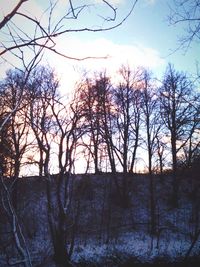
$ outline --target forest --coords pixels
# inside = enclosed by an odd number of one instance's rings
[[[67,60],[87,60],[90,56],[86,58],[74,58],[58,49],[56,45],[56,38],[69,33],[92,32],[104,32],[119,28],[134,12],[138,1],[134,1],[128,13],[118,21],[117,10],[112,2],[101,1],[112,13],[113,17],[99,17],[109,26],[80,26],[72,28],[64,23],[66,19],[76,20],[89,8],[89,4],[77,6],[71,1],[67,1],[68,9],[59,17],[55,16],[58,3],[48,1],[48,8],[44,12],[48,19],[43,20],[21,10],[26,0],[21,0],[0,22],[0,47],[1,65],[16,60],[0,80],[0,266],[36,267],[105,266],[111,267],[158,266],[171,266],[198,267],[200,262],[200,183],[199,179],[200,153],[200,108],[199,73],[198,69],[195,77],[188,72],[177,70],[172,63],[168,63],[162,77],[158,77],[150,68],[140,66],[133,68],[128,64],[123,64],[112,77],[105,67],[102,71],[82,72],[82,78],[76,81],[75,88],[65,88],[66,94],[61,90],[59,75],[51,65],[43,64],[42,58],[47,50]],[[197,12],[199,7],[198,1],[193,1],[189,11],[181,12],[178,8],[187,5],[187,1],[175,0],[176,12],[169,15],[170,23],[189,22],[188,34],[181,41],[180,49],[189,49],[190,44],[199,37]],[[17,16],[30,26],[28,30],[17,23]]]

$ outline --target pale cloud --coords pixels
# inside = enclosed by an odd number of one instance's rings
[[[61,82],[63,93],[67,93],[74,85],[80,77],[83,71],[91,73],[106,70],[108,74],[112,77],[114,77],[119,69],[122,65],[129,65],[133,69],[139,66],[145,67],[150,69],[153,71],[165,65],[165,61],[160,56],[158,52],[154,49],[135,44],[130,45],[122,44],[117,44],[109,40],[102,38],[90,41],[84,41],[80,39],[76,38],[65,38],[67,39],[62,39],[58,42],[58,46],[61,51],[66,54],[73,57],[82,58],[89,56],[94,57],[108,57],[105,59],[91,59],[80,61],[67,60],[61,57],[57,57],[56,55],[52,54],[48,54],[48,60],[49,64],[54,66],[56,70],[59,74],[61,78]]]

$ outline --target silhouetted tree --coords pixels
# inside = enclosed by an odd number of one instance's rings
[[[53,116],[50,104],[56,96],[58,86],[58,82],[52,69],[46,67],[40,66],[35,69],[30,78],[28,86],[28,91],[30,102],[29,108],[27,114],[32,131],[33,131],[36,142],[36,146],[38,150],[39,154],[39,159],[38,163],[39,169],[39,176],[45,175],[49,174],[49,168],[51,144],[52,139],[53,121]]]
[[[183,148],[184,152],[183,165],[188,166],[186,167],[191,167],[194,158],[195,159],[197,155],[198,157],[200,146],[199,134],[200,120],[200,94],[196,92],[192,100],[188,100],[190,101],[190,114],[191,112],[190,121],[188,126],[186,129],[186,135],[188,136],[187,141],[187,142]]]
[[[111,171],[114,175],[116,172],[115,153],[114,140],[113,140],[116,130],[114,126],[115,112],[115,108],[113,104],[113,87],[110,80],[106,75],[106,73],[100,73],[98,78],[96,78],[95,83],[95,87],[97,91],[97,96],[98,96],[97,100],[100,108],[100,119],[102,127],[101,131],[102,141],[105,142],[106,146],[106,150],[108,157],[109,162]]]
[[[172,162],[173,176],[173,195],[174,203],[177,204],[178,190],[178,182],[177,178],[178,160],[179,155],[186,144],[188,140],[187,129],[190,125],[193,115],[191,111],[191,104],[193,100],[193,94],[192,85],[190,81],[184,73],[178,72],[175,70],[171,64],[169,64],[166,70],[163,80],[163,84],[160,90],[160,98],[161,114],[163,122],[168,132],[169,137],[169,141],[171,145]]]
[[[159,122],[160,112],[159,114],[158,98],[156,92],[157,89],[153,83],[151,75],[148,71],[144,70],[143,76],[142,89],[141,87],[142,93],[142,104],[141,108],[143,112],[142,113],[142,120],[144,124],[145,138],[144,142],[148,155],[148,169],[150,181],[150,203],[151,225],[151,233],[154,234],[156,233],[156,219],[155,208],[156,210],[155,201],[155,186],[153,172],[153,164],[152,160],[156,149],[156,139],[158,136],[161,126],[161,122]]]
[[[116,87],[114,93],[114,101],[116,109],[116,125],[118,134],[117,138],[116,153],[119,161],[123,169],[124,174],[128,172],[128,171],[133,172],[136,157],[136,153],[139,143],[139,130],[141,122],[141,96],[140,83],[142,80],[142,72],[140,68],[132,72],[129,67],[123,66],[120,70],[121,82]]]
[[[143,112],[142,115],[142,120],[144,124],[145,134],[146,132],[145,144],[148,154],[148,168],[149,174],[152,174],[153,170],[153,164],[152,160],[156,147],[156,137],[158,136],[161,126],[161,121],[159,121],[160,116],[159,109],[159,100],[157,94],[157,89],[152,80],[151,75],[148,71],[144,70],[144,74],[142,88],[141,87],[142,95],[142,104],[141,108]]]
[[[56,262],[63,264],[67,264],[70,259],[73,250],[74,242],[74,236],[71,241],[71,246],[67,252],[66,245],[68,243],[70,243],[68,238],[66,229],[67,227],[67,222],[70,206],[71,201],[71,197],[73,193],[72,188],[71,174],[75,159],[78,142],[83,133],[82,128],[81,119],[83,115],[78,102],[76,98],[76,92],[75,95],[68,107],[64,106],[61,102],[61,99],[52,99],[51,104],[50,103],[53,116],[53,120],[55,121],[53,130],[55,136],[54,141],[58,147],[57,158],[58,156],[58,169],[59,171],[57,177],[56,189],[57,209],[57,214],[58,220],[55,216],[51,222],[52,235],[54,246],[55,255]],[[72,234],[75,235],[75,228]]]
[[[94,81],[91,79],[86,78],[83,82],[80,83],[77,89],[77,94],[78,100],[80,103],[80,107],[84,116],[83,121],[84,119],[82,131],[85,131],[85,141],[83,138],[84,146],[85,148],[86,146],[89,152],[87,156],[91,155],[94,163],[94,170],[96,174],[100,171],[99,154],[100,147],[102,143],[101,135],[101,131],[102,127],[100,119],[100,104],[98,101],[98,94],[95,85]]]
[[[26,116],[27,107],[28,103],[25,90],[23,90],[24,82],[23,84],[24,77],[23,73],[15,70],[14,71],[10,70],[7,75],[2,85],[4,92],[4,109],[8,112],[12,111],[15,107],[20,100],[20,103],[16,111],[12,113],[9,122],[10,125],[8,133],[9,138],[12,149],[10,152],[12,163],[10,171],[12,175],[16,178],[18,178],[20,172],[20,168],[22,161],[23,156],[26,151],[28,143],[27,141],[29,130],[27,123]],[[24,91],[22,96],[21,91]]]

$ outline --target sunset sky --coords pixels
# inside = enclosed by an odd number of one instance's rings
[[[104,32],[94,33],[81,33],[71,34],[63,38],[58,42],[58,46],[69,55],[73,57],[102,56],[108,56],[108,59],[88,60],[80,62],[72,61],[67,61],[54,55],[48,54],[47,60],[49,64],[53,61],[58,72],[62,74],[63,83],[66,84],[65,80],[72,83],[78,78],[79,71],[85,70],[90,71],[107,69],[108,73],[115,73],[118,68],[123,64],[128,64],[133,68],[136,66],[143,66],[151,69],[159,79],[162,75],[168,62],[173,63],[178,70],[186,71],[193,75],[196,73],[196,66],[200,53],[200,48],[197,44],[193,43],[191,47],[186,51],[180,50],[175,51],[179,46],[178,38],[184,33],[183,25],[170,26],[167,18],[170,12],[169,5],[173,1],[159,0],[140,0],[137,4],[133,12],[123,25],[113,30]],[[128,13],[131,6],[130,1],[124,0],[111,1],[116,2],[119,12],[119,18]],[[89,20],[89,24],[92,25],[96,21]],[[105,15],[108,9],[105,5]],[[87,15],[84,19],[88,20]],[[72,78],[69,80],[69,76]]]
[[[117,72],[122,65],[129,65],[131,69],[140,66],[149,68],[158,79],[161,79],[166,67],[169,62],[173,64],[177,70],[185,71],[192,75],[196,74],[200,51],[200,47],[197,43],[193,42],[188,50],[176,49],[180,46],[178,40],[184,33],[184,25],[178,25],[170,26],[168,18],[170,11],[169,4],[173,8],[173,0],[138,0],[138,1],[132,13],[125,21],[122,25],[110,31],[90,32],[85,31],[81,32],[70,32],[55,38],[56,45],[55,48],[67,56],[75,58],[96,57],[99,59],[89,59],[80,61],[67,59],[57,55],[52,52],[46,51],[43,58],[42,64],[48,64],[54,68],[60,79],[60,90],[63,95],[68,95],[85,72],[92,75],[96,71],[107,71],[107,74],[114,78]],[[123,0],[111,0],[107,1],[117,10],[117,16],[115,21],[106,22],[105,18],[110,19],[113,15],[113,11],[106,2],[98,0],[72,0],[75,10],[84,4],[88,4],[80,13],[78,19],[66,19],[62,21],[63,29],[80,29],[86,27],[92,29],[110,27],[117,24],[125,18],[130,11],[135,1]],[[48,11],[44,12],[48,7],[49,1],[29,0],[24,3],[20,11],[34,18],[40,19],[40,21],[48,30],[49,15]],[[53,11],[51,25],[55,25],[64,14],[69,10],[68,1],[64,0],[59,0]],[[20,68],[20,61],[12,54],[7,53],[4,56],[8,63],[0,63],[0,74],[3,78],[7,69],[15,67]],[[13,20],[13,25],[17,25],[19,31],[21,30],[29,36],[34,36],[34,28],[23,20],[21,16],[16,16]],[[18,1],[16,0],[7,0],[6,5],[4,1],[0,0],[0,20],[11,11]],[[4,35],[8,29],[4,27],[4,32],[0,32],[0,42],[5,38],[9,38],[9,35]],[[27,63],[30,57],[29,50],[24,49],[24,53]]]
[[[178,70],[186,71],[192,74],[196,74],[196,64],[199,59],[200,52],[200,48],[198,44],[193,43],[191,47],[186,51],[181,50],[175,51],[179,47],[178,39],[184,32],[183,25],[170,26],[167,17],[170,13],[169,4],[172,4],[172,1],[162,0],[140,0],[137,4],[134,11],[122,26],[108,32],[72,34],[58,41],[58,45],[64,48],[67,54],[74,57],[99,56],[108,56],[108,59],[88,60],[80,62],[70,61],[60,58],[56,60],[57,56],[52,55],[47,59],[50,65],[52,57],[57,69],[66,79],[66,72],[76,80],[77,71],[85,70],[101,70],[106,68],[108,72],[114,73],[119,68],[121,64],[128,64],[133,68],[139,65],[150,68],[160,79],[168,62],[173,63]],[[113,4],[119,9],[119,18],[122,13],[126,14],[130,8],[130,1],[124,0],[112,0]],[[96,21],[89,20],[89,24],[92,25]],[[105,15],[108,9],[105,5]],[[90,19],[87,15],[86,20]],[[104,6],[99,4],[102,8]]]
[[[133,68],[136,66],[143,66],[149,68],[160,78],[162,75],[168,62],[173,63],[176,69],[186,71],[195,75],[197,61],[199,60],[200,48],[198,44],[194,43],[187,51],[179,50],[175,52],[179,45],[178,39],[184,32],[184,25],[169,26],[169,22],[167,18],[170,13],[169,5],[173,4],[173,0],[139,0],[133,12],[123,24],[117,28],[109,31],[94,33],[89,32],[75,33],[69,33],[56,39],[56,47],[61,51],[69,56],[80,58],[90,56],[99,57],[103,57],[107,56],[107,59],[93,59],[81,61],[68,60],[56,55],[51,52],[47,52],[44,57],[44,62],[55,68],[61,79],[62,92],[65,93],[72,88],[82,71],[93,71],[106,69],[109,74],[113,75],[122,64],[128,64]],[[78,20],[66,20],[67,27],[70,29],[86,27],[92,28],[98,26],[113,26],[111,22],[105,23],[101,16],[106,18],[114,16],[111,8],[100,0],[90,0],[86,1],[76,0],[73,4],[77,7],[86,3],[91,5],[82,12]],[[29,0],[23,6],[23,10],[34,16],[41,16],[44,22],[46,17],[42,13],[45,9],[45,5],[49,1]],[[117,23],[129,12],[134,1],[122,0],[112,0],[108,1],[117,9]],[[55,18],[60,16],[67,8],[66,1],[61,0],[54,11]],[[1,15],[10,10],[16,1],[9,0],[6,6],[2,5],[3,1],[1,0]],[[27,26],[21,22],[22,28]],[[6,67],[1,65],[1,69]],[[16,23],[21,23],[17,20]]]

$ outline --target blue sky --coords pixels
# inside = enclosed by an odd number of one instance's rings
[[[56,65],[59,72],[62,72],[63,66],[66,66],[74,79],[77,79],[76,72],[80,70],[101,70],[105,68],[110,72],[115,72],[119,68],[121,64],[128,64],[133,68],[136,66],[141,65],[151,69],[160,79],[163,74],[166,66],[170,61],[178,70],[188,72],[193,76],[196,72],[196,64],[199,60],[200,50],[199,44],[193,43],[188,51],[178,50],[174,52],[179,47],[178,39],[184,32],[184,25],[170,26],[167,18],[170,12],[168,4],[172,5],[173,1],[169,0],[139,0],[131,16],[125,21],[123,25],[110,31],[95,33],[86,33],[72,34],[61,40],[59,46],[64,47],[65,45],[66,52],[73,56],[83,57],[88,55],[97,56],[109,56],[107,60],[90,60],[82,62],[67,62],[60,59],[58,64]],[[113,12],[104,5],[99,3],[95,9],[91,9],[80,17],[80,25],[98,25],[102,22],[98,15],[99,13],[105,16],[111,16]],[[113,5],[117,7],[118,15],[119,20],[129,12],[133,1],[123,0],[113,0]],[[56,62],[54,55],[54,61]]]
[[[162,75],[168,62],[174,63],[176,69],[186,71],[195,74],[196,70],[196,64],[199,60],[200,48],[199,44],[194,43],[187,52],[180,50],[173,52],[178,46],[178,37],[184,33],[183,25],[170,26],[167,17],[169,14],[169,4],[172,5],[173,0],[139,0],[131,16],[119,27],[110,31],[95,33],[70,33],[57,39],[57,48],[64,53],[70,56],[76,57],[95,56],[99,57],[108,56],[108,59],[88,60],[80,62],[65,59],[48,52],[44,58],[44,63],[48,63],[56,69],[61,78],[61,84],[68,88],[73,87],[75,81],[80,78],[80,73],[84,70],[91,71],[107,69],[109,74],[113,75],[122,64],[129,64],[131,68],[141,65],[150,69],[160,78]],[[67,27],[72,28],[76,28],[88,26],[93,28],[97,25],[109,26],[110,24],[103,23],[102,16],[107,17],[113,15],[112,11],[106,4],[99,0],[75,0],[72,2],[78,6],[87,3],[92,5],[82,12],[79,20],[66,20]],[[23,9],[33,16],[41,14],[48,2],[49,1],[30,0],[24,3]],[[126,0],[109,0],[117,9],[118,21],[128,13],[134,1]],[[67,10],[67,1],[60,0],[54,15],[59,18],[60,14]],[[8,0],[7,6],[3,5],[3,1],[0,1],[0,11],[4,13],[12,7],[17,0]],[[21,22],[16,20],[28,33],[31,28]],[[48,20],[43,15],[43,21]]]
[[[165,63],[171,62],[179,69],[184,71],[195,72],[196,70],[196,63],[199,59],[200,51],[200,45],[193,43],[188,51],[179,50],[175,52],[179,45],[178,39],[184,32],[184,25],[169,26],[168,16],[170,12],[169,7],[174,2],[171,0],[139,0],[133,13],[132,14],[123,25],[109,32],[103,32],[94,35],[90,34],[86,34],[81,36],[84,40],[91,40],[100,38],[104,38],[111,41],[116,44],[123,46],[127,45],[135,47],[141,47],[151,49],[158,53],[159,57],[165,61]],[[119,14],[126,14],[130,8],[132,1],[124,0],[118,0],[118,6]]]
[[[133,68],[137,65],[143,65],[150,68],[160,79],[169,61],[173,64],[177,70],[189,72],[193,76],[196,72],[196,64],[199,60],[200,50],[199,44],[193,43],[191,47],[187,51],[179,50],[175,51],[179,45],[178,39],[184,32],[184,26],[182,25],[170,26],[167,18],[170,12],[169,8],[169,4],[172,5],[173,1],[169,0],[139,0],[133,12],[123,25],[108,32],[90,33],[72,34],[72,47],[77,47],[78,55],[98,55],[96,56],[111,55],[106,61],[92,61],[78,63],[74,62],[70,62],[74,67],[74,69],[83,68],[90,69],[95,68],[100,69],[105,67],[112,70],[117,69],[122,64],[130,64]],[[123,0],[118,0],[115,6],[118,8],[118,14],[119,18],[128,13],[129,10],[133,1]],[[84,22],[93,25],[92,17],[88,16],[82,18]],[[102,13],[106,16],[112,14],[104,5],[105,10]],[[72,50],[69,52],[75,55]],[[100,13],[100,8],[96,10]],[[103,11],[103,5],[101,7]]]
[[[178,69],[191,72],[195,72],[196,70],[195,62],[199,59],[198,55],[200,55],[200,45],[194,44],[185,54],[185,51],[179,50],[175,53],[171,53],[179,46],[178,39],[184,32],[184,25],[169,26],[168,15],[169,17],[169,4],[172,5],[173,1],[168,0],[154,0],[150,5],[143,3],[146,1],[140,1],[136,9],[134,14],[127,23],[130,34],[129,40],[126,41],[133,41],[141,43],[146,47],[150,47],[158,51],[160,56],[167,62],[169,61],[175,64]],[[139,25],[135,28],[134,25]]]
[[[68,60],[50,52],[46,52],[43,61],[44,65],[47,63],[55,69],[60,79],[61,91],[63,94],[67,94],[73,90],[75,84],[80,78],[84,71],[91,72],[105,70],[106,68],[108,74],[115,78],[116,73],[122,64],[128,64],[132,68],[139,66],[143,66],[150,69],[159,79],[163,75],[168,62],[173,63],[176,69],[182,71],[186,71],[192,74],[196,73],[196,64],[199,60],[200,50],[199,44],[194,43],[186,53],[182,50],[172,53],[178,46],[178,37],[184,33],[183,25],[169,26],[167,19],[169,12],[168,4],[172,4],[173,0],[139,0],[131,16],[125,21],[123,25],[110,31],[95,33],[71,33],[56,39],[56,48],[63,53],[69,56],[81,58],[86,56],[101,57],[108,56],[108,59],[93,59],[81,61]],[[66,27],[71,28],[76,28],[88,26],[93,27],[97,25],[102,25],[102,19],[99,14],[107,17],[112,15],[111,9],[99,0],[87,0],[88,3],[97,5],[86,9],[81,15],[79,20],[66,20]],[[39,16],[44,10],[45,5],[49,1],[29,0],[23,5],[23,10],[34,17]],[[118,11],[118,21],[126,15],[129,11],[133,2],[129,0],[110,0]],[[0,0],[0,17],[12,8],[18,0],[7,0],[6,6],[4,1]],[[0,74],[10,67],[18,67],[19,62],[11,55],[6,55],[7,58],[11,64],[0,64]],[[67,8],[65,0],[59,0],[60,4],[56,9],[54,14],[59,18],[60,14],[66,11]],[[16,18],[15,22],[21,29],[29,34],[31,27]],[[77,6],[86,2],[83,0],[74,0]],[[49,19],[43,15],[42,20],[46,24]],[[29,58],[27,50],[25,56]],[[105,24],[102,26],[110,26]]]

